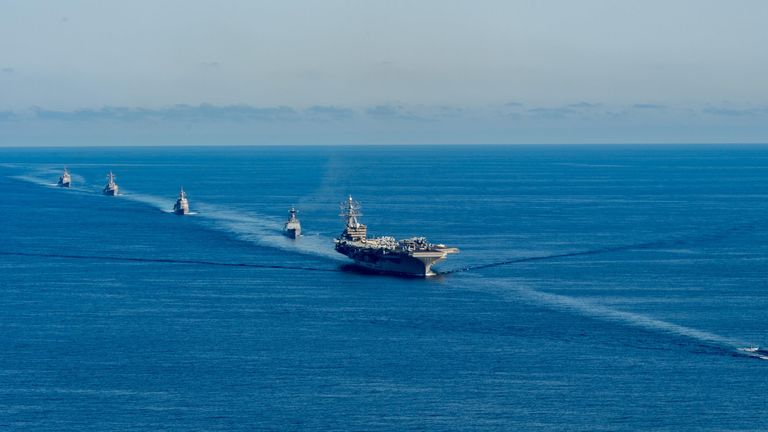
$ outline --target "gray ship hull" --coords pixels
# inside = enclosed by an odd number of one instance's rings
[[[384,253],[379,251],[362,249],[358,249],[348,245],[338,244],[336,250],[352,259],[356,265],[376,272],[418,277],[428,277],[437,274],[432,270],[432,266],[446,258],[446,254],[441,252],[415,252],[411,254],[403,253]]]
[[[428,277],[436,274],[431,269],[431,265],[423,262],[417,259],[405,256],[407,257],[384,257],[380,260],[374,261],[354,260],[355,265],[377,272],[391,274],[416,277]]]
[[[186,215],[190,213],[189,205],[182,191],[180,197],[174,205],[173,209],[173,213],[177,215]]]

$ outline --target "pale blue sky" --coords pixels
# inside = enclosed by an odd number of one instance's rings
[[[768,2],[761,0],[666,0],[348,1],[0,1],[0,145],[145,144],[451,143],[584,142],[768,142],[768,29]]]

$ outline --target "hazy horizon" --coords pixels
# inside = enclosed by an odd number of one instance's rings
[[[607,0],[567,1],[409,2],[227,2],[134,2],[123,4],[79,0],[41,6],[21,1],[5,1],[0,25],[0,146],[149,145],[414,144],[456,144],[761,143],[768,142],[768,57],[760,54],[768,39],[760,18],[768,14],[768,4],[755,0],[742,1],[612,2]]]

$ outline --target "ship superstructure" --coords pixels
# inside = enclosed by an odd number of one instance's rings
[[[108,181],[106,185],[103,190],[103,195],[114,196],[118,195],[119,188],[115,181],[116,176],[110,171],[107,176]]]
[[[186,215],[190,213],[188,200],[185,192],[182,187],[180,190],[179,195],[175,204],[174,203],[173,212],[177,215]]]
[[[416,237],[400,240],[390,237],[367,238],[367,226],[359,222],[358,218],[362,216],[359,203],[354,201],[350,195],[347,201],[341,203],[341,216],[345,219],[346,223],[345,229],[335,241],[335,247],[336,251],[354,260],[357,265],[379,272],[390,273],[412,276],[425,277],[435,275],[431,267],[446,258],[448,254],[459,253],[458,249],[439,244],[430,244],[425,237]]]
[[[59,178],[57,184],[57,186],[62,187],[69,188],[71,184],[71,177],[69,172],[67,168],[64,168],[64,170],[62,174]]]
[[[289,212],[289,217],[288,221],[284,224],[284,234],[289,237],[295,239],[301,236],[301,225],[299,220],[297,216],[298,211],[292,207]]]

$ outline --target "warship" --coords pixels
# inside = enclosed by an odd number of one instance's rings
[[[346,220],[346,226],[343,232],[335,241],[335,250],[340,253],[354,260],[357,265],[377,272],[419,277],[427,277],[435,274],[430,267],[443,260],[450,254],[460,252],[457,248],[446,247],[442,244],[430,244],[425,237],[416,237],[400,240],[390,237],[367,238],[367,226],[359,222],[358,217],[362,215],[360,211],[360,205],[349,196],[348,200],[341,203],[341,216]]]
[[[108,182],[103,190],[103,194],[109,196],[114,196],[118,195],[119,188],[115,181],[116,176],[110,171],[107,177]]]
[[[297,210],[292,207],[289,212],[290,215],[288,220],[284,226],[284,234],[288,237],[295,239],[301,236],[301,226],[300,222],[296,216]]]
[[[179,215],[186,215],[190,213],[188,201],[182,186],[177,200],[174,205],[173,210],[174,214]]]
[[[71,177],[69,171],[65,168],[62,175],[58,178],[57,186],[62,187],[69,188],[71,184]]]

